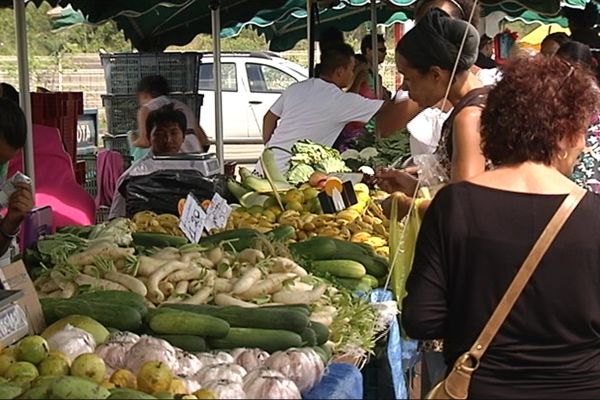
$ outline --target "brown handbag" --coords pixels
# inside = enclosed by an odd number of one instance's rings
[[[542,233],[514,278],[512,282],[479,336],[469,351],[465,353],[456,360],[453,368],[446,378],[439,383],[426,395],[425,399],[467,399],[472,376],[479,366],[482,357],[516,302],[540,262],[559,232],[574,210],[585,195],[587,191],[577,187],[567,196]]]

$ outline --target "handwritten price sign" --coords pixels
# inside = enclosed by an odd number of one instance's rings
[[[179,226],[182,231],[191,243],[199,243],[204,228],[207,215],[204,211],[201,206],[193,195],[188,194],[184,207]]]

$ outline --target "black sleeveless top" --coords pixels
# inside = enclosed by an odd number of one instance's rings
[[[466,94],[454,107],[451,113],[444,123],[442,130],[439,144],[436,153],[439,159],[441,165],[447,173],[449,178],[451,174],[451,163],[453,151],[453,125],[456,117],[465,107],[477,107],[484,108],[487,100],[487,96],[491,88],[489,87],[481,87],[473,90]]]

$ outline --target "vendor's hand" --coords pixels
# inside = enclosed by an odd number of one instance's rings
[[[388,197],[382,201],[381,206],[385,215],[389,218],[391,218],[391,211],[393,200],[397,199],[398,203],[397,218],[399,220],[403,219],[408,213],[411,207],[413,200],[412,198],[407,196],[403,193],[395,192]]]
[[[7,214],[2,223],[1,228],[5,234],[12,234],[17,232],[27,213],[31,211],[34,205],[31,185],[24,183],[17,183],[15,186],[17,190],[12,194],[9,200]]]
[[[403,170],[389,169],[381,169],[376,172],[375,178],[376,177],[378,186],[383,190],[389,193],[400,192],[412,197],[415,193],[418,183],[418,179],[410,173]]]

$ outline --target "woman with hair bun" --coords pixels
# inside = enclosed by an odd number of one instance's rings
[[[485,104],[487,90],[470,70],[478,56],[479,35],[476,29],[465,21],[454,19],[440,9],[433,9],[428,12],[418,24],[405,35],[396,47],[396,62],[399,72],[404,75],[410,98],[423,109],[434,106],[444,99],[449,85],[448,101],[455,108],[444,124],[437,152],[441,162],[452,182],[460,181],[484,172],[486,168],[486,161],[481,151],[480,121],[481,111]],[[413,195],[417,182],[415,178],[403,171],[391,169],[379,171],[377,176],[380,187],[390,193],[398,191]],[[452,72],[458,56],[457,72],[452,77]],[[461,44],[466,31],[467,36],[461,52]]]
[[[506,65],[503,79],[490,92],[481,117],[481,134],[484,156],[493,163],[494,169],[443,188],[435,197],[424,218],[417,242],[414,261],[406,286],[408,294],[403,303],[402,321],[408,335],[419,340],[443,338],[446,363],[450,366],[473,345],[543,230],[568,194],[582,192],[569,178],[585,144],[586,129],[600,106],[598,85],[589,70],[556,57],[517,58]],[[600,198],[588,192],[583,198],[551,244],[482,358],[470,381],[469,398],[585,399],[600,398],[600,274],[600,241],[591,233],[600,229]]]

